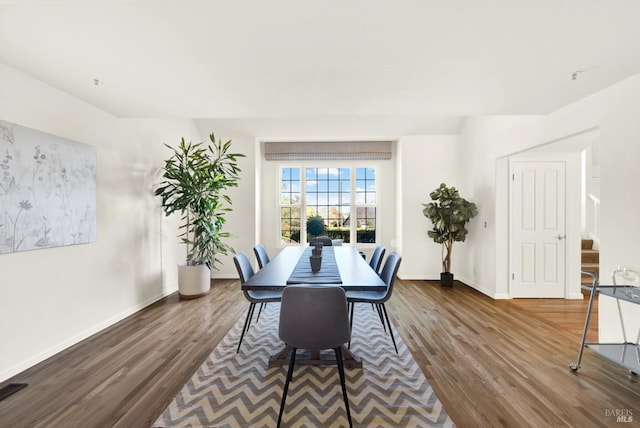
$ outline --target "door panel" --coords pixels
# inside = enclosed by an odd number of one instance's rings
[[[564,238],[565,216],[565,166],[563,162],[514,162],[512,166],[511,197],[511,265],[510,292],[512,297],[561,298],[565,296],[565,242]]]
[[[520,267],[521,275],[521,280],[527,283],[531,283],[535,282],[535,245],[527,243],[522,243],[521,248],[521,253],[522,255]]]

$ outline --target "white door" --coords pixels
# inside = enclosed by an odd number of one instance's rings
[[[514,161],[512,165],[511,195],[510,292],[512,298],[565,298],[565,162],[556,162]]]

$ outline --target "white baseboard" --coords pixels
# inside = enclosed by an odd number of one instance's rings
[[[213,274],[212,272],[211,278],[215,280],[216,279],[239,279],[239,277],[237,274],[225,273],[219,273]]]
[[[398,275],[398,277],[402,280],[422,280],[437,281],[441,280],[439,276],[435,276],[415,275]]]
[[[492,293],[487,290],[477,286],[477,285],[467,280],[463,277],[455,277],[456,280],[458,280],[491,298],[496,300],[501,299],[512,299],[507,293]],[[397,277],[403,280],[418,280],[439,281],[441,276],[409,275],[400,275]]]
[[[470,287],[491,298],[496,300],[501,299],[512,299],[509,295],[505,293],[495,293],[483,288],[472,282],[463,277],[458,277],[457,279]]]
[[[4,370],[0,371],[0,383],[22,372],[72,346],[109,327],[144,308],[160,300],[173,293],[174,290],[152,298],[106,320],[62,342],[43,351],[32,357]]]
[[[580,292],[576,293],[572,293],[565,299],[583,300],[585,296]]]
[[[494,294],[493,298],[497,300],[512,299],[512,297],[507,293],[497,293],[495,294]]]

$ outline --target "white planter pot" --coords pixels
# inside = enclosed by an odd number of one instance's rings
[[[180,298],[185,299],[193,299],[205,295],[210,291],[211,277],[210,269],[205,265],[188,266],[185,262],[178,264],[178,285]]]

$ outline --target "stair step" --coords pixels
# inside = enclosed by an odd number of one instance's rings
[[[588,249],[592,249],[593,247],[593,240],[591,239],[582,239],[581,243],[582,247],[581,247],[583,250]]]
[[[590,250],[583,249],[581,253],[581,259],[583,264],[586,263],[599,263],[599,251],[590,249]]]
[[[581,244],[582,251],[581,252],[581,270],[590,271],[595,271],[599,276],[599,251],[593,249],[593,239],[582,239]],[[581,285],[590,285],[593,283],[593,279],[590,275],[582,274],[581,277]]]

